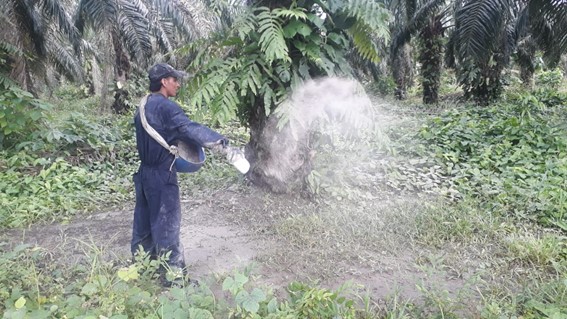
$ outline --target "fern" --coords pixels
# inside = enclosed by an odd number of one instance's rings
[[[214,116],[218,119],[221,124],[232,118],[236,116],[236,111],[239,101],[236,84],[232,81],[225,81],[221,87],[223,94],[219,94],[215,100],[212,109]]]
[[[268,81],[262,88],[262,90],[264,97],[263,102],[264,100],[264,107],[265,115],[268,116],[270,115],[272,107],[275,103],[275,94],[273,90],[271,88]]]
[[[291,59],[288,55],[289,51],[285,41],[280,19],[268,9],[270,8],[262,7],[257,9],[259,22],[259,27],[258,31],[260,34],[259,44],[262,52],[264,52],[268,61],[280,60],[291,61]]]
[[[308,18],[307,14],[305,13],[306,9],[302,8],[295,8],[291,9],[283,8],[278,8],[273,10],[273,15],[274,13],[276,17],[283,18],[302,20],[307,20]]]
[[[0,40],[0,89],[6,89],[17,84],[9,78],[9,76],[11,69],[10,63],[8,63],[11,58],[16,57],[20,57],[24,55],[23,51],[18,48],[10,43]]]
[[[241,83],[241,96],[245,96],[248,89],[255,95],[258,95],[258,90],[261,86],[261,79],[262,75],[257,65],[253,62],[247,66],[248,72],[244,76]]]
[[[257,17],[249,9],[245,11],[241,12],[239,17],[234,23],[234,30],[237,30],[239,38],[244,41],[248,37],[252,31],[256,30],[258,25]]]

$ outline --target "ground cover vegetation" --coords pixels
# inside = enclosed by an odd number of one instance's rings
[[[555,69],[567,46],[566,12],[563,1],[251,1],[229,5],[205,0],[197,10],[174,10],[168,1],[3,1],[2,25],[18,32],[0,31],[0,226],[4,230],[52,221],[71,222],[74,215],[100,211],[132,200],[131,176],[137,165],[131,120],[137,98],[144,90],[143,69],[162,54],[197,73],[182,102],[193,118],[214,123],[238,143],[252,142],[252,156],[263,157],[262,131],[284,98],[304,80],[325,75],[358,75],[371,88],[409,100],[401,103],[377,98],[373,104],[377,125],[366,129],[354,144],[329,125],[306,140],[303,149],[318,148],[317,158],[303,156],[301,175],[295,176],[318,208],[301,212],[276,211],[273,215],[254,216],[252,211],[230,215],[234,221],[261,220],[250,228],[270,234],[286,243],[266,264],[285,264],[289,255],[301,250],[304,263],[324,266],[311,273],[327,279],[342,272],[332,256],[372,268],[387,255],[403,248],[417,256],[408,261],[428,273],[459,278],[467,284],[456,291],[425,283],[418,285],[421,299],[406,299],[400,294],[377,301],[354,284],[325,289],[314,283],[290,282],[284,296],[254,282],[254,270],[244,269],[214,277],[200,287],[179,287],[165,290],[156,284],[156,270],[160,263],[140,255],[133,265],[117,257],[110,259],[96,243],[85,243],[85,262],[71,265],[58,261],[57,252],[5,242],[0,245],[0,306],[5,318],[77,317],[82,318],[178,317],[201,318],[445,318],[478,317],[567,318],[567,146],[565,70]],[[213,157],[206,164],[214,167],[182,181],[184,189],[222,188],[239,182],[236,174]],[[449,87],[464,99],[438,102]],[[88,33],[90,29],[111,34],[112,44]],[[336,154],[357,154],[356,162],[337,160]],[[443,50],[447,53],[448,73],[437,58]],[[412,87],[411,73],[418,73],[421,83]],[[215,286],[223,291],[221,300],[212,292]],[[255,191],[250,185],[238,184],[244,191]],[[411,194],[420,200],[410,201],[402,195]],[[269,184],[265,172],[255,172]],[[112,75],[104,77],[104,64]],[[394,35],[389,42],[386,28]]]

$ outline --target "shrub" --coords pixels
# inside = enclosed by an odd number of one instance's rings
[[[511,102],[500,103],[486,108],[463,108],[450,110],[432,120],[422,128],[418,136],[421,140],[420,149],[436,158],[459,187],[460,191],[476,198],[482,198],[486,207],[494,211],[526,218],[536,219],[544,224],[553,225],[567,230],[567,136],[562,122],[565,116],[565,109],[551,109],[535,96],[530,94],[526,94]]]

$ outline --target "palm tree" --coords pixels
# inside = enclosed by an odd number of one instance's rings
[[[538,49],[542,50],[547,61],[552,65],[558,62],[562,53],[567,51],[567,4],[562,0],[462,0],[456,2],[455,17],[455,27],[449,41],[447,61],[450,66],[456,67],[459,75],[459,81],[465,92],[465,97],[473,97],[479,102],[484,104],[498,97],[502,90],[501,75],[502,71],[507,65],[512,54],[516,50],[518,43],[531,37],[535,42]],[[529,55],[533,54],[535,50],[525,50],[520,54]]]
[[[247,1],[237,8],[238,16],[228,30],[223,30],[220,36],[212,36],[210,42],[202,41],[194,44],[187,49],[196,55],[189,70],[197,74],[189,85],[187,95],[193,105],[210,108],[217,120],[222,121],[238,118],[250,128],[250,140],[247,146],[247,156],[253,165],[249,176],[254,182],[266,186],[273,191],[282,192],[301,189],[310,170],[312,156],[309,136],[302,136],[282,147],[294,154],[286,174],[274,174],[272,159],[283,156],[270,146],[282,138],[279,132],[289,130],[289,114],[282,103],[294,87],[299,87],[305,80],[328,75],[350,75],[354,72],[346,56],[353,50],[366,59],[377,62],[380,58],[372,38],[386,38],[388,34],[387,23],[389,16],[387,9],[372,0],[358,1],[306,1]]]
[[[156,49],[169,59],[169,63],[176,64],[176,57],[174,52],[180,43],[196,40],[202,32],[206,32],[208,25],[195,18],[195,14],[199,14],[204,7],[200,2],[184,2],[164,0],[145,0],[141,1],[123,0],[80,0],[75,13],[75,25],[80,34],[84,34],[88,27],[100,34],[109,34],[111,41],[112,54],[114,58],[114,75],[117,86],[115,90],[115,100],[113,105],[114,111],[121,112],[128,108],[127,98],[128,94],[125,84],[128,80],[132,71],[132,61],[138,67],[143,68],[147,67],[154,57]]]
[[[403,1],[405,0],[383,0],[384,5],[392,12],[394,18],[391,24],[391,32],[394,36],[390,45],[390,52],[389,57],[393,79],[396,84],[395,95],[396,98],[402,100],[406,98],[408,88],[411,87],[414,80],[414,62],[412,56],[412,48],[409,42],[411,39],[412,34],[408,33],[406,41],[400,41],[397,39],[405,25],[407,25],[415,13],[417,2],[413,0]]]
[[[418,35],[419,51],[419,61],[421,65],[421,75],[423,91],[423,102],[427,104],[437,103],[438,99],[438,92],[442,68],[442,60],[443,40],[444,32],[447,27],[443,22],[445,16],[448,10],[440,10],[445,4],[445,0],[432,0],[425,2],[420,2],[416,0],[407,0],[405,3],[406,12],[408,16],[407,22],[401,26],[393,39],[391,47],[392,56],[394,60],[398,57],[406,55],[407,48],[412,36]],[[397,92],[403,92],[405,88],[400,86]]]
[[[53,65],[62,73],[75,80],[81,81],[82,77],[82,67],[80,62],[73,53],[72,46],[79,44],[79,35],[74,27],[67,8],[63,1],[53,0],[8,0],[0,2],[0,9],[2,17],[0,21],[0,43],[4,48],[11,47],[16,50],[3,51],[10,56],[11,65],[8,76],[26,90],[34,92],[32,74],[41,79],[46,74],[45,70],[47,65]]]

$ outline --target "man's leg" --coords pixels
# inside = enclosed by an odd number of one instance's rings
[[[146,253],[147,253],[154,257],[156,256],[155,245],[152,238],[150,219],[151,216],[147,198],[143,188],[142,177],[143,172],[140,171],[134,174],[133,178],[135,189],[136,202],[135,205],[133,221],[133,229],[132,233],[131,248],[132,255],[135,256],[140,247]]]
[[[175,173],[172,173],[167,182],[162,188],[161,205],[155,223],[152,223],[152,232],[158,254],[163,254],[170,253],[168,262],[169,266],[185,269],[185,262],[183,248],[180,239],[181,212],[179,194],[179,188],[177,184],[177,179]]]

